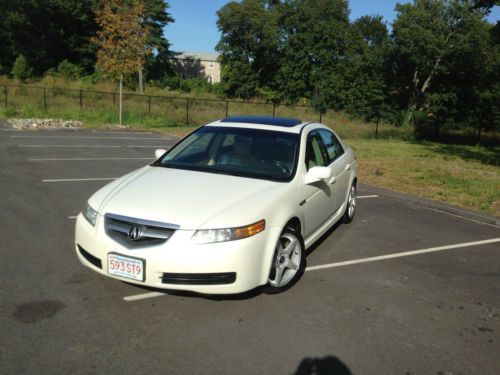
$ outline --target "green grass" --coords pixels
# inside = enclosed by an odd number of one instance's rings
[[[498,149],[497,147],[496,165],[492,163],[488,164],[480,160],[493,161],[491,154],[496,151],[481,147],[458,146],[460,150],[466,149],[466,153],[448,153],[442,144],[430,143],[419,144],[395,140],[359,140],[352,139],[347,142],[352,145],[356,152],[359,164],[359,175],[360,181],[370,184],[434,200],[444,201],[451,204],[500,216],[500,169],[498,165]]]

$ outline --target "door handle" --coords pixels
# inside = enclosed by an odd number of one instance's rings
[[[329,184],[334,184],[336,181],[336,176],[332,176],[329,181]]]
[[[347,164],[345,170],[350,170],[351,166],[351,164]]]

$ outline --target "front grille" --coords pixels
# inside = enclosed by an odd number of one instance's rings
[[[128,248],[133,248],[156,245],[166,242],[179,226],[172,224],[158,222],[135,218],[112,214],[105,214],[105,230],[108,236],[119,243]],[[130,234],[135,231],[135,236]]]
[[[96,267],[102,269],[102,264],[101,259],[98,258],[92,255],[85,250],[79,245],[77,245],[79,251],[82,256],[90,263]]]
[[[236,272],[229,272],[227,273],[163,273],[162,278],[162,283],[167,284],[177,284],[200,285],[206,285],[229,284],[234,283],[236,279]]]

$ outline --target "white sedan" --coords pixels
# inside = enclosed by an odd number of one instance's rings
[[[97,191],[89,200],[77,219],[75,240],[76,252],[80,261],[92,270],[117,279],[151,287],[214,294],[229,294],[245,292],[260,286],[267,292],[276,293],[286,290],[296,282],[305,269],[305,251],[339,220],[350,222],[355,214],[357,174],[355,154],[331,129],[323,125],[294,119],[252,116],[236,116],[216,121],[201,127],[183,139],[168,151],[156,150],[156,161],[116,180]]]

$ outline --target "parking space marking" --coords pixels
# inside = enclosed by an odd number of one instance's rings
[[[34,162],[39,161],[102,161],[123,160],[156,160],[152,158],[151,157],[147,158],[140,158],[114,157],[116,158],[111,157],[109,158],[40,158],[28,159],[26,160]]]
[[[26,148],[134,148],[139,147],[139,148],[143,147],[148,148],[159,148],[168,149],[172,146],[160,145],[122,145],[124,146],[118,145],[17,145],[17,147]]]
[[[314,266],[307,267],[305,271],[313,271],[318,270],[338,267],[356,264],[372,262],[376,261],[396,258],[441,251],[461,248],[468,247],[476,246],[498,242],[500,242],[500,238],[493,238],[493,239],[450,245],[417,250],[390,254],[347,261]]]
[[[360,199],[369,198],[377,198],[380,196],[376,195],[366,195],[362,196],[357,196],[356,198]]]
[[[399,253],[395,253],[386,255],[367,258],[353,260],[322,265],[307,267],[304,271],[312,271],[331,268],[363,263],[372,262],[380,260],[390,259],[409,256],[446,250],[476,246],[493,243],[500,242],[500,238],[495,238],[491,239],[458,244],[436,247]],[[167,293],[159,292],[149,292],[140,294],[123,297],[123,300],[128,302],[151,298],[163,296],[167,295]]]
[[[43,139],[106,139],[129,140],[168,140],[171,138],[155,137],[126,137],[118,136],[120,137],[102,136],[104,137],[98,136],[26,136],[11,136],[11,138],[25,138],[32,139],[30,138]]]
[[[76,178],[74,179],[45,179],[40,181],[47,183],[56,182],[68,182],[87,181],[100,181],[115,180],[118,178]]]
[[[75,219],[78,217],[76,216],[68,216],[68,219]]]
[[[135,295],[123,297],[123,300],[128,302],[140,300],[144,299],[157,297],[166,295],[166,293],[158,292],[148,292],[150,293],[146,293]]]
[[[60,147],[67,148],[119,148],[124,146],[112,145],[17,145],[18,147],[33,148],[62,148]]]

